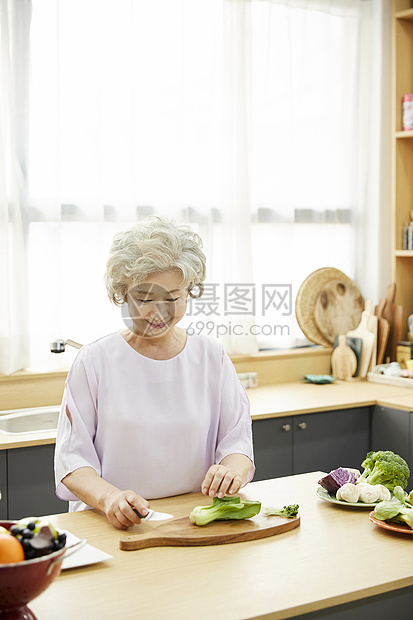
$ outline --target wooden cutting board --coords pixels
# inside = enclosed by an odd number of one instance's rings
[[[383,311],[386,304],[386,298],[381,298],[378,305],[375,309],[375,314],[378,318],[377,329],[377,354],[376,363],[379,365],[383,363],[389,335],[390,327],[388,322],[383,316]]]
[[[314,311],[316,300],[320,292],[330,281],[338,279],[347,284],[353,283],[351,279],[338,269],[329,267],[325,267],[312,272],[302,283],[297,293],[295,305],[295,310],[297,321],[304,335],[311,341],[322,346],[331,347],[331,343],[320,331],[315,322]]]
[[[355,371],[354,376],[358,376],[358,369],[361,356],[362,344],[362,339],[358,338],[347,337],[345,344],[352,349],[356,356],[357,366]],[[336,336],[333,347],[335,350],[339,344],[339,336]]]
[[[366,300],[364,309],[369,312],[370,316],[367,325],[368,330],[374,334],[374,344],[368,371],[372,371],[377,363],[378,341],[378,318],[373,312],[373,305],[371,300]]]
[[[325,284],[318,294],[315,304],[314,311],[314,319],[318,329],[329,342],[333,344],[336,336],[346,333],[351,330],[356,328],[361,319],[361,315],[364,307],[364,300],[358,288],[354,282],[341,278],[337,278]]]
[[[357,369],[357,360],[355,352],[346,343],[346,335],[341,334],[338,338],[338,346],[333,351],[331,357],[332,373],[335,378],[343,380],[351,378],[355,373]]]
[[[120,550],[137,550],[151,547],[172,546],[197,546],[216,545],[255,540],[280,534],[296,528],[300,525],[300,517],[286,518],[275,516],[267,517],[260,514],[250,519],[221,521],[214,521],[204,526],[198,526],[193,524],[188,517],[175,519],[158,525],[147,523],[147,527],[151,526],[151,530],[144,533],[121,538],[119,544]]]
[[[403,332],[403,321],[404,311],[402,306],[395,306],[394,301],[396,290],[396,283],[392,283],[388,285],[386,292],[386,303],[383,310],[382,315],[389,323],[389,335],[384,356],[384,362],[390,357],[390,361],[396,361],[396,356],[397,342],[402,340]]]
[[[360,356],[358,376],[362,378],[366,377],[369,369],[374,346],[375,338],[374,334],[368,329],[368,322],[371,315],[368,311],[364,310],[362,313],[362,317],[359,325],[353,330],[347,333],[347,337],[361,338],[362,342],[361,357]]]

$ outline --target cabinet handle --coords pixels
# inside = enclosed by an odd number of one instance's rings
[[[298,424],[298,427],[303,430],[305,430],[307,428],[307,424],[306,422],[302,422]]]
[[[291,430],[291,428],[290,424],[286,424],[282,425],[282,430],[286,431],[287,432]]]

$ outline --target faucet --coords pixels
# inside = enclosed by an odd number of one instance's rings
[[[65,345],[69,345],[78,349],[79,349],[83,346],[82,345],[74,341],[69,339],[65,341],[66,340],[60,339],[56,339],[50,343],[50,348],[51,352],[56,353],[60,353],[65,352]]]

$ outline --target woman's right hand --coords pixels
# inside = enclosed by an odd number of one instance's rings
[[[117,490],[107,497],[105,513],[110,523],[119,529],[126,529],[136,524],[141,523],[141,519],[134,509],[143,517],[148,514],[149,502],[131,490],[121,491]]]

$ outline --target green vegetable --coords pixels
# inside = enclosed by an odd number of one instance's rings
[[[299,504],[293,504],[282,507],[282,509],[274,508],[269,507],[265,509],[263,514],[266,516],[278,516],[291,518],[297,515],[299,508]]]
[[[410,470],[406,462],[403,458],[391,451],[378,451],[376,452],[369,452],[361,465],[364,469],[363,473],[357,480],[357,484],[364,482],[374,485],[381,484],[388,488],[392,492],[397,485],[405,489],[410,475]]]
[[[396,522],[399,523],[406,523],[413,530],[413,508],[408,500],[408,494],[404,492],[401,487],[395,487],[395,494],[390,501],[383,501],[378,504],[374,512],[374,516],[379,520]]]
[[[189,515],[190,521],[196,525],[202,526],[212,521],[217,520],[242,519],[250,518],[258,514],[261,509],[261,502],[245,500],[241,501],[240,497],[224,497],[222,498],[214,497],[212,505],[208,506],[196,506]]]
[[[410,496],[404,491],[402,487],[398,486],[396,486],[393,491],[394,497],[404,504],[405,504],[405,506],[409,508],[413,508],[413,507],[410,501]]]

